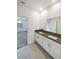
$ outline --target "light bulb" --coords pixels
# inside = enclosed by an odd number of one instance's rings
[[[40,8],[40,12],[41,11],[44,9]]]
[[[52,0],[54,2],[57,0]]]

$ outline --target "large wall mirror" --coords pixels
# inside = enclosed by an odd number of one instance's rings
[[[61,17],[59,16],[60,17],[55,17],[47,19],[45,23],[45,28],[43,28],[47,31],[57,33],[61,34]]]

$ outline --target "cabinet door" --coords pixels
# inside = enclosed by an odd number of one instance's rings
[[[48,40],[47,42],[48,39],[41,35],[36,33],[36,40],[41,47],[43,48],[48,52],[49,49],[48,44]]]
[[[42,45],[44,49],[48,52],[49,49],[48,44],[47,38],[43,37],[43,45]]]
[[[50,55],[56,59],[61,59],[61,45],[47,38],[43,37],[44,41],[43,39],[43,47]]]
[[[42,40],[43,40],[41,35],[36,33],[36,42],[40,45],[42,46],[43,42]]]
[[[39,38],[39,34],[35,33],[35,41],[37,41],[38,43]]]
[[[56,59],[61,59],[61,45],[53,41],[49,40],[48,39],[50,47],[49,50],[50,55],[54,57]]]

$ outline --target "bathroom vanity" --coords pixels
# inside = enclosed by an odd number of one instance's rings
[[[53,57],[55,58],[53,59],[61,59],[61,35],[56,33],[44,31],[45,30],[35,30],[35,40],[47,53]]]

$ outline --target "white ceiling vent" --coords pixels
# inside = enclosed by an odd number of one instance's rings
[[[25,6],[26,2],[23,0],[21,0],[18,2],[19,6]]]
[[[25,2],[24,1],[20,1],[21,4],[24,5],[25,5]]]
[[[18,5],[19,7],[23,7],[30,8],[31,9],[39,12],[44,10],[59,2],[62,0],[16,0],[18,1]]]

